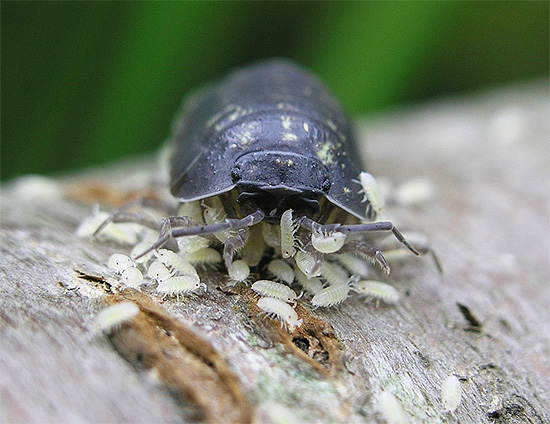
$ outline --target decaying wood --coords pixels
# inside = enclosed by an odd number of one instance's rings
[[[88,173],[47,180],[24,179],[2,188],[0,249],[0,422],[187,422],[199,419],[217,422],[275,421],[275,417],[289,417],[298,422],[385,422],[376,407],[380,393],[388,389],[398,399],[411,422],[426,423],[448,422],[549,423],[550,336],[549,331],[549,156],[548,87],[539,85],[488,93],[471,98],[436,103],[371,119],[361,126],[369,172],[398,184],[421,175],[434,185],[436,197],[420,205],[388,204],[388,213],[397,224],[427,233],[444,269],[442,277],[429,259],[409,258],[392,264],[391,283],[404,295],[398,305],[367,303],[355,296],[337,308],[312,310],[306,302],[296,308],[306,323],[291,335],[276,322],[259,315],[252,292],[245,286],[226,287],[227,278],[222,271],[200,271],[209,288],[205,294],[182,300],[164,300],[146,289],[139,292],[121,289],[116,276],[105,266],[109,255],[129,248],[78,239],[73,231],[92,210],[86,201],[106,200],[112,205],[125,203],[148,187],[156,161],[141,159]],[[130,299],[140,306],[140,316],[108,337],[93,333],[93,317],[105,304]],[[462,402],[454,413],[441,413],[440,386],[450,373],[460,378],[463,391]]]

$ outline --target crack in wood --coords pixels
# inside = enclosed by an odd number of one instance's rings
[[[275,342],[280,342],[289,351],[310,365],[324,376],[335,376],[343,369],[342,358],[343,345],[339,341],[331,324],[316,317],[307,309],[298,302],[295,308],[299,318],[303,320],[302,325],[297,327],[290,333],[287,328],[283,327],[279,321],[266,317],[262,310],[257,306],[257,294],[247,286],[237,285],[231,289],[242,296],[248,307],[249,316],[256,322],[258,327],[264,330],[262,334]]]
[[[239,379],[230,369],[226,361],[209,342],[181,322],[177,320],[147,295],[127,288],[119,294],[109,295],[104,302],[109,305],[125,300],[130,300],[139,306],[140,312],[135,319],[122,325],[120,329],[112,334],[110,339],[120,354],[137,368],[144,368],[153,373],[184,400],[189,400],[198,407],[196,419],[216,423],[247,423],[252,421],[252,409],[242,390]]]

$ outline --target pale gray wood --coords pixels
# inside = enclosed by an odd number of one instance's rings
[[[244,299],[215,289],[225,278],[222,273],[201,274],[208,280],[208,294],[195,300],[162,302],[162,306],[205,338],[222,354],[238,377],[261,422],[288,409],[296,420],[324,422],[384,422],[375,405],[381,390],[391,390],[413,423],[468,422],[549,423],[550,336],[549,331],[550,284],[549,255],[549,108],[547,84],[536,84],[483,93],[466,98],[436,102],[365,119],[360,131],[369,172],[398,183],[423,175],[435,186],[435,197],[421,206],[390,204],[387,211],[398,225],[426,232],[444,267],[444,277],[440,276],[429,259],[412,259],[392,265],[391,281],[405,296],[397,306],[378,306],[353,297],[336,309],[312,311],[314,315],[332,324],[342,345],[342,366],[329,377],[266,336],[266,329],[249,317]],[[0,422],[184,422],[192,419],[187,405],[173,396],[150,373],[138,371],[120,357],[105,337],[94,335],[90,328],[106,291],[77,276],[76,270],[117,282],[105,265],[110,254],[127,249],[78,239],[73,231],[91,210],[64,197],[67,187],[91,177],[122,189],[145,186],[157,162],[147,158],[50,180],[34,194],[30,181],[4,186],[1,197],[0,278]],[[462,379],[463,401],[454,414],[441,414],[440,386],[450,373]],[[456,303],[464,304],[482,324],[480,331],[472,331]]]

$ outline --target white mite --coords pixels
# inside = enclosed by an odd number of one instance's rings
[[[249,228],[249,237],[244,247],[239,252],[242,259],[251,267],[257,266],[261,260],[265,251],[265,243],[261,231],[261,225],[256,225]]]
[[[280,227],[276,225],[273,225],[262,222],[261,227],[262,225],[262,235],[265,242],[268,246],[276,248],[280,248],[280,238],[281,240],[280,231]]]
[[[126,245],[134,245],[139,241],[140,225],[127,223],[121,224],[108,223],[105,227],[97,236],[98,239]],[[100,211],[97,205],[92,209],[92,215],[84,219],[77,229],[76,231],[76,235],[81,238],[88,238],[92,236],[100,225],[111,216],[109,213]]]
[[[144,264],[148,262],[153,256],[153,252],[149,252],[143,256],[137,259],[135,259],[136,256],[148,249],[151,245],[152,244],[147,242],[143,241],[135,245],[131,252],[130,256],[131,256],[136,263],[140,264]]]
[[[372,175],[366,172],[361,172],[359,176],[359,180],[362,187],[362,191],[359,191],[364,193],[363,202],[367,202],[367,212],[370,208],[375,214],[375,217],[382,218],[384,213],[385,203],[383,196],[376,180]]]
[[[241,282],[246,280],[250,274],[250,269],[247,263],[243,260],[236,260],[232,263],[232,267],[228,271],[230,279],[236,282]]]
[[[184,258],[193,264],[207,264],[218,263],[222,261],[222,257],[220,253],[216,249],[210,248],[205,248],[197,251],[186,254]]]
[[[314,248],[318,251],[325,254],[337,252],[344,244],[346,239],[346,235],[340,232],[334,231],[331,232],[313,231],[311,235],[311,241]]]
[[[130,267],[125,270],[121,275],[120,282],[129,287],[135,288],[139,286],[144,280],[143,275],[141,271],[135,267]]]
[[[150,265],[147,272],[147,276],[153,280],[160,282],[172,277],[172,273],[168,269],[161,261],[155,260]]]
[[[406,181],[400,185],[399,185],[394,194],[396,202],[404,206],[410,206],[421,205],[434,199],[435,191],[434,184],[429,179],[420,177]]]
[[[396,248],[398,249],[385,250],[383,253],[385,260],[390,263],[393,262],[398,262],[409,259],[411,258],[410,252],[411,251],[406,248]]]
[[[108,333],[120,327],[123,323],[131,320],[137,316],[140,310],[138,306],[134,303],[129,301],[124,301],[119,303],[118,303],[101,310],[94,319],[94,328],[99,332]]]
[[[316,307],[328,307],[335,306],[343,302],[348,296],[350,288],[347,284],[340,284],[333,286],[329,286],[323,289],[314,296],[311,300],[312,305]]]
[[[290,284],[294,281],[294,272],[290,266],[286,262],[281,259],[276,259],[271,261],[268,265],[268,271],[274,275],[276,279],[283,281]]]
[[[298,316],[295,310],[289,305],[285,302],[279,299],[270,297],[264,297],[259,299],[257,303],[258,307],[264,311],[268,316],[272,317],[276,317],[284,323],[289,327],[290,331],[293,331],[295,327],[302,325],[302,319],[298,319]]]
[[[295,235],[299,225],[297,222],[293,220],[292,214],[293,210],[289,209],[282,214],[280,222],[280,243],[282,255],[283,258],[288,258],[292,257],[296,254],[296,250],[295,245],[296,244]]]
[[[182,276],[178,276],[172,277],[160,282],[156,289],[156,290],[164,295],[163,298],[169,297],[176,296],[178,300],[180,295],[196,292],[204,286],[200,283],[200,279],[198,277],[190,275],[186,275]]]
[[[309,278],[299,269],[295,269],[296,280],[297,280],[304,290],[312,295],[315,295],[323,289],[323,284],[319,278]]]
[[[443,407],[443,412],[454,412],[460,404],[462,395],[462,390],[460,382],[458,378],[453,375],[449,375],[446,379],[443,384],[441,390],[441,396]]]
[[[321,276],[327,281],[330,286],[345,285],[347,284],[349,277],[348,271],[342,267],[335,263],[331,262],[323,261],[321,269]]]
[[[126,255],[119,253],[115,253],[109,257],[108,264],[108,268],[112,269],[118,273],[121,273],[134,265],[132,259]]]
[[[205,224],[203,216],[203,211],[201,206],[200,201],[191,201],[193,202],[182,203],[178,211],[178,216],[183,216],[192,218],[199,226]]]
[[[358,275],[362,277],[367,277],[370,273],[370,269],[368,263],[361,258],[353,255],[349,253],[344,253],[335,255],[337,261],[341,264],[350,272],[355,275]]]
[[[166,249],[159,249],[156,255],[159,261],[170,267],[179,273],[186,275],[190,275],[197,276],[196,270],[190,262],[181,256],[174,252],[170,250]]]
[[[254,291],[262,296],[270,297],[275,298],[282,300],[286,302],[294,302],[297,296],[295,292],[290,288],[286,285],[268,280],[257,280],[251,287]]]
[[[371,280],[364,280],[357,283],[356,288],[358,292],[364,295],[377,299],[382,300],[387,303],[394,304],[398,302],[400,298],[400,293],[392,286],[388,284],[382,282]]]
[[[177,237],[176,241],[178,248],[181,253],[191,253],[201,249],[209,247],[210,242],[207,238],[200,236],[186,236],[184,237]]]
[[[309,278],[318,277],[321,273],[321,267],[318,267],[318,270],[314,272],[313,270],[317,264],[316,258],[308,252],[303,251],[299,250],[296,254],[294,259],[298,268]]]
[[[226,218],[226,214],[220,200],[215,197],[208,199],[214,205],[212,206],[207,205],[204,201],[201,203],[204,210],[204,220],[207,225],[212,225],[217,223],[224,222]],[[226,241],[231,235],[231,230],[224,230],[217,232],[213,233],[216,238],[222,243]]]
[[[378,399],[378,409],[388,424],[405,424],[409,422],[408,418],[403,409],[401,405],[395,396],[389,391],[385,389],[380,395]]]

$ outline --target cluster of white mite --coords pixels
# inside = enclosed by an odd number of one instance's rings
[[[229,280],[233,283],[241,282],[250,283],[250,267],[258,266],[268,247],[273,249],[275,258],[268,263],[266,268],[269,279],[256,280],[251,287],[261,297],[256,304],[269,316],[275,317],[292,329],[302,324],[294,309],[297,299],[303,295],[314,308],[336,306],[346,300],[353,291],[368,298],[392,304],[398,302],[401,294],[393,287],[385,283],[368,279],[372,271],[361,253],[337,253],[349,237],[337,231],[330,232],[312,231],[310,242],[313,249],[306,250],[296,236],[300,223],[292,216],[294,212],[290,209],[283,213],[279,225],[272,225],[264,223],[251,227],[249,237],[244,247],[237,252],[238,257],[228,267]],[[164,298],[173,296],[177,298],[206,289],[194,266],[221,263],[223,258],[216,248],[236,233],[230,229],[203,236],[198,235],[176,238],[178,250],[159,249],[137,259],[133,259],[154,243],[158,235],[155,231],[131,224],[116,224],[109,223],[100,235],[113,241],[129,242],[135,246],[129,256],[118,252],[109,258],[108,267],[120,275],[120,284],[136,288],[145,283],[156,283],[156,289]],[[224,221],[226,216],[220,200],[214,197],[205,200],[183,204],[177,214],[191,218],[198,225],[210,225]],[[360,179],[365,197],[369,199],[369,207],[378,215],[382,215],[384,203],[375,181],[370,174],[362,173]],[[76,232],[83,237],[89,236],[107,218],[107,214],[96,211],[94,215],[86,220]],[[299,297],[295,289],[303,292]]]

